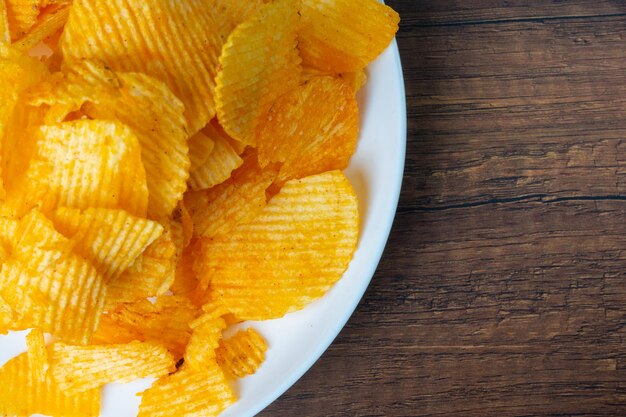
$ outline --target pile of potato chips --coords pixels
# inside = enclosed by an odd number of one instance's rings
[[[214,416],[235,401],[234,382],[260,368],[267,348],[264,338],[250,327],[224,339],[224,329],[242,321],[278,318],[322,296],[344,274],[359,239],[357,199],[343,172],[358,142],[359,116],[355,95],[366,80],[365,67],[386,48],[397,31],[399,18],[393,10],[373,0],[0,0],[0,333],[28,328],[27,351],[6,363],[0,370],[0,415],[98,416],[100,408],[100,388],[111,381],[125,382],[144,377],[157,378],[153,386],[141,394],[140,416]]]

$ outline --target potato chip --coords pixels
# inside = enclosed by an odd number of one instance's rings
[[[194,222],[194,232],[197,236],[212,237],[226,233],[238,224],[250,219],[256,215],[267,203],[265,191],[277,175],[277,168],[271,165],[263,169],[258,166],[256,154],[251,154],[242,167],[234,171],[230,179],[223,183],[208,190],[186,193],[184,200]]]
[[[177,256],[177,248],[172,235],[172,229],[168,224],[159,238],[150,244],[131,266],[119,276],[109,282],[106,304],[107,309],[113,307],[118,303],[132,302],[154,296],[159,296],[168,291],[174,281]]]
[[[299,49],[304,64],[325,71],[339,73],[359,71],[376,58],[390,43],[398,30],[399,16],[393,9],[375,0],[336,0],[332,1],[302,0],[301,23],[299,31]]]
[[[17,49],[26,51],[36,46],[62,29],[68,19],[70,8],[69,4],[63,4],[58,7],[52,7],[47,9],[41,13],[39,20],[29,31],[26,35],[22,37],[16,42],[14,44]]]
[[[255,373],[259,368],[265,359],[265,353],[267,349],[267,345],[263,337],[251,328],[246,329],[248,330],[238,332],[230,338],[221,340],[215,353],[217,362],[226,374],[236,378],[241,378]]]
[[[29,30],[37,21],[40,11],[44,7],[46,0],[5,0],[6,2],[9,25],[12,40],[18,39],[25,35]]]
[[[349,263],[356,247],[358,235],[358,213],[356,197],[348,181],[340,171],[333,171],[322,174],[288,182],[268,204],[259,215],[248,223],[238,225],[226,235],[202,240],[201,257],[198,267],[201,281],[210,283],[211,298],[221,302],[238,318],[244,320],[268,319],[281,317],[286,313],[300,308],[324,294],[342,275]]]
[[[262,0],[249,0],[243,1],[221,0],[207,0],[207,6],[213,13],[213,18],[218,27],[218,31],[223,41],[225,41],[231,32],[241,23],[245,21],[257,12],[266,3]]]
[[[218,346],[219,342],[222,338],[222,331],[226,328],[226,324],[222,317],[229,312],[220,304],[210,304],[203,307],[204,314],[192,322],[189,326],[194,330],[187,346],[184,358],[186,365],[196,370],[202,370],[206,368],[208,364],[212,364],[215,358],[215,350]]]
[[[214,145],[211,152],[203,162],[195,166],[192,166],[190,173],[189,186],[192,190],[202,190],[207,189],[224,182],[231,176],[232,171],[239,167],[243,163],[243,159],[239,156],[241,152],[234,148],[234,142],[214,121],[204,128],[203,133]]]
[[[271,108],[266,120],[261,126],[258,142],[259,159],[262,166],[270,161],[283,162],[277,181],[281,183],[290,179],[300,178],[328,171],[346,168],[352,155],[355,151],[358,138],[359,127],[358,106],[352,89],[343,81],[334,77],[313,77],[308,83],[291,91],[278,99]]]
[[[9,44],[11,43],[7,11],[6,0],[0,0],[0,43]]]
[[[235,396],[223,372],[214,360],[201,371],[197,371],[185,365],[175,373],[157,380],[152,387],[141,394],[142,399],[139,411],[138,417],[160,417],[183,416],[214,417],[236,400]]]
[[[163,234],[163,228],[159,223],[133,216],[123,210],[92,208],[82,211],[76,209],[60,208],[50,214],[56,229],[76,243],[73,250],[91,261],[106,281],[116,277],[123,273],[148,246]]]
[[[30,103],[34,105],[48,104],[52,106],[47,115],[47,122],[62,122],[69,112],[80,110],[93,119],[115,119],[130,127],[137,137],[141,146],[141,156],[146,173],[149,196],[148,215],[155,220],[170,215],[185,191],[190,165],[188,153],[186,122],[183,115],[184,105],[169,89],[166,85],[146,75],[135,73],[115,73],[100,63],[92,61],[82,61],[69,66],[64,77],[56,77],[30,91]]]
[[[50,211],[57,207],[68,207],[82,209],[93,207],[123,209],[134,215],[141,217],[146,215],[148,194],[145,173],[141,159],[141,151],[137,138],[128,127],[117,122],[88,120],[79,120],[40,128],[35,159],[26,175],[31,186],[35,191],[28,190],[24,193],[26,198],[40,190],[44,191],[43,210]]]
[[[20,328],[37,327],[56,336],[60,339],[75,343],[87,343],[98,324],[103,308],[106,289],[102,278],[88,261],[71,251],[71,242],[55,230],[51,222],[37,211],[32,211],[21,220],[12,243],[11,254],[3,265],[0,274],[0,294],[9,305],[21,315]]]
[[[213,151],[215,144],[210,138],[200,131],[188,140],[189,149],[190,167],[190,172],[195,170],[205,163]]]
[[[99,415],[100,409],[100,391],[94,389],[76,395],[68,393],[58,387],[50,374],[46,372],[47,365],[44,361],[44,352],[40,351],[44,343],[43,336],[40,331],[32,331],[27,338],[29,350],[7,362],[0,370],[0,415],[7,416],[28,416],[36,413],[53,416],[72,417],[95,417]],[[45,381],[41,380],[41,374],[45,374]]]
[[[49,348],[51,366],[50,370],[55,380],[60,388],[72,392],[81,392],[100,387],[110,382],[127,383],[139,378],[150,377],[159,377],[167,375],[176,369],[175,360],[165,347],[152,343],[132,342],[127,344],[80,346],[73,346],[60,343],[53,343]]]
[[[135,340],[159,343],[165,345],[176,358],[181,358],[191,334],[189,323],[197,317],[198,309],[187,298],[179,296],[163,296],[158,298],[154,304],[147,300],[143,300],[133,303],[120,304],[103,316],[102,325],[94,335],[94,343],[108,344],[115,343],[125,343]]]
[[[21,321],[18,315],[8,303],[0,296],[0,334],[6,334],[9,330],[13,330],[17,328],[15,325]]]
[[[264,6],[249,19],[241,24],[233,31],[224,45],[220,59],[221,68],[217,76],[216,101],[218,118],[226,132],[235,139],[248,145],[255,145],[257,127],[274,100],[298,84],[301,70],[297,46],[296,33],[299,23],[300,0],[276,0]]]
[[[352,89],[355,94],[363,87],[367,80],[367,74],[365,68],[354,72],[349,72],[337,74],[330,72],[323,71],[313,67],[303,66],[303,70],[302,77],[305,84],[314,77],[327,76],[335,76],[345,81]]]
[[[173,294],[187,297],[192,302],[200,308],[205,302],[205,291],[199,287],[199,280],[198,280],[193,267],[195,256],[199,241],[197,239],[193,239],[189,246],[185,248],[178,262],[175,276],[175,280],[171,288]]]
[[[100,60],[114,71],[132,71],[141,72],[166,83],[184,104],[189,134],[194,135],[215,116],[214,93],[218,58],[222,44],[211,12],[203,0],[189,0],[182,2],[162,0],[147,2],[139,0],[83,0],[74,2],[61,41],[61,50],[66,61],[84,58]]]

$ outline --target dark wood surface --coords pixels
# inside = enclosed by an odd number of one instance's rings
[[[388,0],[404,19],[398,37],[403,60],[407,91],[409,137],[404,186],[394,228],[382,262],[363,301],[345,329],[319,362],[290,390],[260,416],[374,416],[625,416],[626,410],[626,1],[450,0]]]

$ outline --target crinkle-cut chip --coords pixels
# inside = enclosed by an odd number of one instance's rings
[[[352,89],[355,94],[364,86],[367,80],[367,73],[365,68],[359,70],[354,72],[349,72],[337,74],[320,70],[312,67],[303,66],[302,78],[305,83],[315,77],[334,76],[344,80]]]
[[[98,325],[103,309],[106,290],[103,280],[91,263],[71,251],[72,243],[54,229],[53,224],[39,212],[33,211],[21,219],[12,242],[11,254],[3,265],[0,274],[0,294],[13,309],[19,312],[21,328],[37,327],[63,340],[74,343],[87,343]]]
[[[0,0],[0,43],[9,44],[11,43],[11,39],[10,35],[8,18],[6,0]]]
[[[125,271],[145,249],[163,234],[163,227],[157,222],[133,216],[124,210],[95,208],[91,208],[81,211],[77,209],[60,208],[49,215],[58,231],[75,242],[74,251],[90,260],[96,267],[106,281],[113,279]]]
[[[215,144],[209,137],[200,131],[188,140],[189,149],[190,167],[190,172],[195,170],[204,164],[211,154],[214,148]]]
[[[139,409],[138,417],[162,417],[181,416],[216,417],[228,406],[235,402],[236,398],[223,372],[213,359],[203,370],[198,371],[184,365],[175,373],[159,379],[147,390],[141,394],[142,400]]]
[[[245,21],[257,12],[266,3],[262,0],[249,0],[243,1],[221,0],[207,0],[207,6],[213,13],[214,19],[218,27],[218,31],[223,41],[226,41],[230,33],[240,24]]]
[[[174,282],[177,254],[177,247],[174,241],[171,226],[167,224],[161,235],[147,247],[145,251],[138,257],[134,263],[119,276],[111,280],[108,284],[108,288],[106,304],[107,309],[113,307],[117,304],[132,302],[154,296],[160,296],[166,293]]]
[[[11,37],[14,40],[18,39],[25,35],[36,22],[40,12],[47,2],[46,0],[6,0],[8,19]]]
[[[27,175],[32,187],[46,190],[42,206],[44,211],[50,211],[57,207],[66,207],[82,209],[93,207],[123,209],[138,217],[146,217],[148,194],[145,171],[141,159],[141,149],[136,136],[127,126],[113,121],[79,120],[48,126],[41,126],[37,149]]]
[[[165,83],[184,104],[190,135],[195,134],[215,116],[214,96],[216,71],[222,44],[211,12],[203,0],[189,0],[183,1],[158,0],[147,2],[140,0],[76,0],[73,4],[61,41],[61,48],[64,58],[69,61],[84,58],[100,60],[114,71],[128,71],[144,73]]]
[[[32,371],[35,378],[35,381],[44,383],[46,380],[46,376],[49,368],[48,357],[43,333],[38,329],[33,329],[26,337],[26,341],[28,353],[29,366]]]
[[[176,359],[182,357],[186,346],[191,334],[189,323],[197,317],[198,309],[187,297],[177,296],[163,296],[158,298],[154,304],[147,300],[143,300],[133,303],[120,304],[103,316],[102,325],[94,335],[93,342],[101,344],[122,343],[132,340],[146,341],[160,343],[167,347]],[[119,340],[118,331],[123,338]]]
[[[144,343],[136,341],[126,344],[78,346],[73,346],[60,343],[53,343],[49,348],[51,366],[50,370],[55,380],[60,388],[72,392],[81,392],[100,387],[111,382],[127,383],[139,378],[150,377],[159,377],[167,375],[176,369],[174,358],[164,346],[148,342]]]
[[[222,338],[222,331],[226,328],[226,324],[222,317],[229,312],[220,304],[210,304],[202,307],[205,313],[189,324],[193,331],[185,352],[185,363],[190,367],[196,370],[202,370],[215,359],[215,350],[218,346],[219,342]]]
[[[0,415],[7,416],[28,416],[36,413],[53,416],[74,417],[95,417],[99,415],[100,407],[100,390],[96,389],[77,394],[71,394],[59,388],[49,373],[45,374],[45,380],[41,380],[44,363],[41,362],[41,358],[33,357],[33,350],[29,349],[28,351],[8,361],[0,370]],[[43,345],[43,334],[31,332],[30,345]],[[34,340],[35,336],[39,340]]]
[[[297,30],[299,23],[300,0],[276,0],[264,6],[247,20],[238,26],[230,35],[223,47],[220,59],[221,68],[217,76],[216,101],[218,118],[225,131],[235,139],[248,145],[255,145],[257,127],[274,100],[298,84],[301,70],[300,59],[297,49]]]
[[[16,324],[20,321],[18,316],[11,306],[0,296],[0,334],[6,334],[10,330],[16,329]]]
[[[298,45],[304,64],[322,70],[335,73],[352,72],[357,71],[365,67],[378,56],[390,43],[398,30],[399,16],[393,9],[375,0],[334,0],[330,1],[308,0],[302,0],[302,6]]]
[[[68,18],[70,10],[70,4],[60,4],[59,6],[55,6],[45,9],[40,15],[37,23],[29,30],[27,34],[14,43],[15,47],[20,50],[27,51],[35,47],[45,40],[59,32],[65,24]]]
[[[184,200],[194,222],[194,232],[197,236],[212,237],[227,233],[235,226],[252,218],[267,204],[265,191],[277,176],[277,166],[269,165],[265,168],[259,168],[257,161],[257,156],[253,153],[247,158],[245,163],[233,173],[230,179],[208,190],[190,192],[186,193]]]
[[[148,213],[151,218],[156,219],[169,216],[186,190],[190,164],[188,153],[186,120],[183,115],[184,105],[169,89],[165,84],[147,75],[136,73],[115,73],[100,63],[93,61],[80,61],[67,65],[65,77],[56,76],[34,90],[29,91],[31,104],[36,105],[47,104],[51,106],[47,116],[48,123],[62,121],[70,112],[80,110],[93,119],[117,120],[130,127],[137,137],[141,146],[141,155],[146,174],[149,197]]]
[[[190,188],[195,191],[208,189],[224,182],[231,176],[232,171],[239,167],[243,162],[239,151],[233,147],[233,142],[215,121],[205,127],[203,131],[214,144],[211,154],[198,166],[191,169],[189,183]]]
[[[240,320],[257,320],[277,318],[302,307],[325,294],[341,277],[348,265],[356,247],[358,236],[358,211],[355,193],[347,179],[339,170],[288,182],[257,217],[245,224],[240,224],[226,235],[210,239],[203,239],[198,268],[200,280],[209,281],[212,299],[219,300]]]
[[[190,299],[195,305],[200,306],[204,303],[204,291],[199,290],[199,282],[193,269],[195,254],[197,248],[198,240],[194,239],[184,250],[178,262],[176,270],[175,280],[170,290],[176,295],[184,296]]]
[[[263,337],[252,328],[248,328],[247,330],[238,332],[233,336],[227,339],[222,339],[215,353],[217,362],[226,374],[236,378],[241,378],[255,373],[259,368],[265,359],[265,353],[267,349],[267,345]]]
[[[266,120],[261,126],[258,139],[259,160],[262,166],[271,161],[283,162],[278,179],[281,183],[289,179],[300,178],[333,170],[344,169],[355,151],[359,132],[359,110],[353,91],[343,80],[329,76],[312,78],[305,84],[280,97],[271,108]]]

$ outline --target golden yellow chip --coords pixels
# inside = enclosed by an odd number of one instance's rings
[[[352,188],[345,176],[339,170],[322,174],[288,182],[256,218],[247,223],[236,226],[229,234],[211,239],[202,239],[202,257],[199,268],[201,282],[209,282],[212,298],[221,302],[241,320],[273,319],[300,308],[321,296],[344,274],[356,247],[358,235],[358,213],[356,197]]]
[[[29,30],[37,21],[40,11],[44,7],[46,0],[5,0],[6,2],[9,26],[12,40],[15,40],[20,38],[26,34]]]
[[[158,298],[154,304],[147,300],[143,300],[133,303],[120,304],[103,316],[102,325],[94,335],[94,343],[108,344],[115,343],[126,343],[133,340],[153,342],[162,344],[168,348],[175,358],[181,358],[191,334],[189,323],[197,317],[198,309],[187,297],[177,296],[163,296]]]
[[[183,252],[178,262],[176,270],[175,280],[170,290],[176,295],[179,295],[187,297],[196,305],[200,307],[205,301],[205,292],[199,288],[199,282],[194,271],[193,266],[198,243],[197,239],[191,241],[191,243]]]
[[[162,235],[164,229],[159,223],[133,216],[123,210],[91,208],[82,212],[77,209],[60,208],[50,214],[56,229],[75,243],[74,251],[90,260],[106,281],[118,276],[125,271],[146,248]]]
[[[191,192],[186,193],[184,200],[194,222],[194,232],[197,236],[212,237],[226,233],[238,224],[247,221],[256,215],[267,203],[265,191],[274,180],[277,173],[277,168],[271,165],[263,169],[258,166],[256,154],[252,153],[248,156],[244,165],[237,169],[227,181],[208,190]]]
[[[126,271],[108,283],[107,301],[105,305],[107,309],[113,307],[117,304],[137,301],[149,297],[162,295],[169,290],[175,278],[175,272],[177,256],[177,248],[172,235],[172,229],[170,225],[166,225],[162,234],[152,243],[145,250]]]
[[[304,64],[321,70],[335,73],[354,72],[362,69],[377,57],[390,43],[398,30],[399,16],[393,9],[375,0],[336,0],[332,1],[302,0],[301,23],[299,34],[299,48]]]
[[[46,374],[45,349],[43,353],[40,346],[44,346],[43,333],[36,331],[32,331],[27,338],[29,350],[7,362],[0,370],[0,415],[7,416],[29,416],[36,413],[53,416],[66,417],[98,417],[100,410],[100,391],[96,389],[77,394],[70,394],[59,388],[48,371]],[[45,380],[40,379],[45,374]]]
[[[11,39],[10,35],[8,18],[7,11],[6,0],[0,0],[0,43],[9,44],[11,43]]]
[[[102,313],[106,289],[102,278],[90,263],[71,251],[72,243],[55,230],[51,222],[37,211],[32,211],[21,220],[12,243],[11,254],[3,265],[0,274],[0,294],[14,310],[19,311],[21,328],[37,327],[54,335],[63,340],[75,343],[87,343],[97,326]]]
[[[216,101],[218,118],[226,132],[235,139],[248,145],[255,145],[257,127],[274,100],[298,84],[301,70],[300,59],[297,50],[297,30],[299,23],[300,0],[276,0],[263,7],[233,31],[224,45],[220,59],[221,68],[217,76]]]
[[[261,126],[258,142],[259,158],[262,166],[270,161],[283,162],[278,178],[279,183],[296,178],[300,178],[324,172],[346,168],[356,148],[359,129],[359,119],[358,106],[352,88],[340,79],[328,76],[311,78],[308,83],[291,91],[278,99],[272,107],[266,120]]]
[[[27,185],[21,192],[21,198],[27,208],[39,203],[31,196],[41,196],[43,211],[50,211],[58,207],[68,207],[82,209],[93,207],[123,209],[139,217],[145,217],[147,208],[148,196],[145,173],[141,159],[141,150],[137,138],[128,127],[117,122],[88,120],[79,120],[48,126],[41,126],[34,159],[26,173]]]
[[[149,197],[148,213],[151,218],[158,219],[170,215],[186,189],[190,163],[188,155],[187,134],[183,103],[172,93],[166,85],[146,75],[135,73],[116,73],[106,68],[103,64],[92,61],[81,61],[67,67],[64,77],[57,76],[29,91],[30,103],[34,105],[47,104],[51,106],[46,119],[48,123],[61,122],[71,112],[80,110],[91,118],[108,120],[115,119],[130,127],[137,137],[141,146],[141,155],[146,174]]]
[[[349,72],[337,74],[320,70],[312,67],[304,66],[302,76],[304,83],[306,83],[314,77],[327,76],[333,76],[338,77],[346,82],[352,89],[355,94],[363,87],[367,80],[367,74],[365,68],[359,70],[354,72]]]
[[[192,322],[189,326],[194,330],[187,346],[184,358],[186,365],[196,370],[202,370],[206,368],[207,364],[211,364],[215,358],[215,350],[218,346],[219,342],[222,338],[222,332],[226,327],[226,323],[222,317],[229,312],[220,304],[210,304],[203,307],[204,314]]]
[[[69,61],[84,58],[100,60],[114,71],[126,71],[141,72],[166,83],[183,103],[190,134],[195,134],[215,116],[214,93],[218,58],[222,44],[211,12],[203,0],[174,1],[158,0],[147,2],[140,0],[84,0],[74,2],[61,42],[61,48],[64,58]]]
[[[267,345],[263,337],[251,328],[246,329],[248,330],[238,332],[230,338],[221,340],[215,353],[217,362],[226,374],[236,378],[241,378],[255,373],[259,368],[265,359],[265,353],[267,349]]]
[[[211,188],[226,181],[231,175],[232,171],[239,167],[243,162],[239,151],[233,147],[233,142],[215,121],[203,128],[203,133],[214,145],[211,152],[202,162],[191,169],[190,174],[189,185],[190,189],[197,191]]]
[[[17,329],[16,325],[21,321],[18,315],[8,303],[0,296],[0,334],[6,334],[10,330]]]
[[[61,4],[59,5],[48,8],[42,12],[37,23],[29,30],[27,34],[14,43],[14,46],[18,49],[26,51],[36,46],[45,40],[54,35],[62,29],[68,19],[70,8],[70,4]]]
[[[211,154],[214,148],[215,144],[210,138],[200,131],[188,140],[189,149],[190,167],[190,171],[194,171],[204,164]]]
[[[81,392],[100,387],[111,382],[127,383],[139,378],[150,377],[159,377],[167,375],[176,369],[175,360],[165,347],[154,343],[131,342],[127,344],[80,346],[73,346],[60,343],[55,343],[49,347],[50,365],[50,370],[55,380],[60,388],[72,392]]]
[[[138,417],[200,416],[205,417],[214,417],[237,400],[223,372],[214,360],[201,371],[197,371],[185,365],[175,373],[157,380],[152,387],[142,393],[142,399],[139,411]]]
[[[241,23],[247,20],[263,6],[265,2],[262,0],[247,0],[243,1],[223,0],[207,0],[207,7],[212,11],[214,19],[218,27],[218,31],[224,42],[231,32]]]

